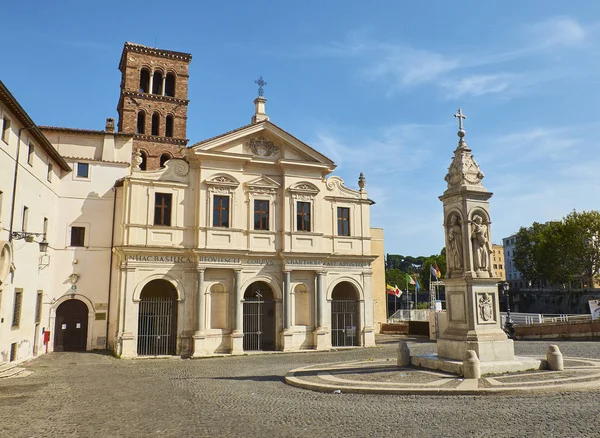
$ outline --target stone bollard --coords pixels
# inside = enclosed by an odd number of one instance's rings
[[[479,360],[475,351],[473,350],[467,350],[465,358],[463,362],[463,372],[464,378],[469,379],[479,379],[481,376],[480,360]]]
[[[408,346],[406,342],[402,341],[400,341],[398,346],[397,361],[397,365],[400,367],[405,367],[410,365],[410,351]]]
[[[562,353],[560,351],[558,346],[553,344],[548,347],[546,355],[547,364],[549,370],[560,371],[564,370],[563,357]]]

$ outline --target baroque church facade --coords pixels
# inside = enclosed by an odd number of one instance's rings
[[[186,137],[188,72],[191,55],[126,42],[119,65],[122,75],[116,131],[110,118],[104,132],[51,127],[39,128],[73,171],[73,177],[61,175],[65,193],[78,192],[80,197],[70,196],[68,209],[79,214],[57,213],[56,221],[65,245],[51,245],[49,252],[55,266],[54,287],[42,304],[41,318],[50,350],[108,348],[121,357],[169,355],[200,356],[270,350],[291,351],[351,346],[373,346],[377,324],[385,320],[385,289],[383,265],[383,230],[370,228],[370,205],[364,175],[357,176],[357,188],[347,187],[340,177],[331,175],[336,166],[331,160],[270,121],[266,113],[266,99],[259,93],[250,123],[218,136],[189,145]],[[87,183],[78,176],[81,164],[88,164]],[[43,334],[33,341],[37,351]]]

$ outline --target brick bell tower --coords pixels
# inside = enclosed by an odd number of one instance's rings
[[[119,115],[118,132],[134,133],[133,150],[140,151],[143,161],[140,167],[144,170],[154,170],[159,168],[170,158],[181,156],[180,150],[186,146],[188,141],[186,137],[188,80],[189,76],[188,72],[191,54],[153,48],[126,41],[118,67],[122,74],[120,89],[120,96],[117,109]]]

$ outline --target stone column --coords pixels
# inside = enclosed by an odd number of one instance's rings
[[[137,357],[137,332],[138,316],[135,310],[139,308],[139,303],[133,303],[133,292],[135,280],[135,268],[129,267],[123,267],[121,272],[119,322],[120,329],[118,335],[120,346],[118,353],[122,358],[131,357]]]
[[[282,336],[282,347],[283,351],[290,351],[294,349],[293,344],[293,333],[290,329],[291,319],[291,275],[290,271],[283,271],[283,308],[284,324]]]
[[[291,273],[288,271],[283,271],[283,280],[284,294],[283,298],[284,312],[284,330],[288,330],[290,328],[291,316],[291,304],[290,300],[291,292],[290,294],[291,284]]]
[[[162,81],[162,95],[165,96],[166,94],[166,72],[163,76]]]
[[[235,271],[235,286],[232,295],[233,304],[232,308],[233,314],[233,329],[231,338],[232,340],[231,354],[238,354],[243,353],[243,291],[241,290],[242,270],[239,269]]]
[[[316,293],[316,325],[319,329],[323,327],[323,280],[324,272],[317,272]]]
[[[204,282],[204,278],[205,268],[197,268],[197,284],[196,307],[196,331],[193,338],[194,348],[193,357],[202,356],[206,354],[204,347],[205,333],[205,305]]]
[[[316,273],[316,327],[314,333],[314,345],[317,350],[327,349],[331,347],[331,340],[329,336],[329,331],[327,327],[324,327],[324,288],[323,281],[325,272],[321,271]]]
[[[154,75],[153,72],[150,72],[149,85],[149,89],[148,94],[152,94],[153,92],[153,79]]]

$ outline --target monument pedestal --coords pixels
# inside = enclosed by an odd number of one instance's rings
[[[468,273],[462,278],[445,279],[448,320],[448,325],[437,341],[437,355],[412,356],[411,365],[460,374],[464,372],[463,362],[467,357],[467,351],[474,351],[479,359],[482,374],[524,371],[540,368],[541,361],[527,358],[518,358],[514,356],[514,342],[509,339],[501,328],[497,283],[498,279],[490,278],[478,278]]]

